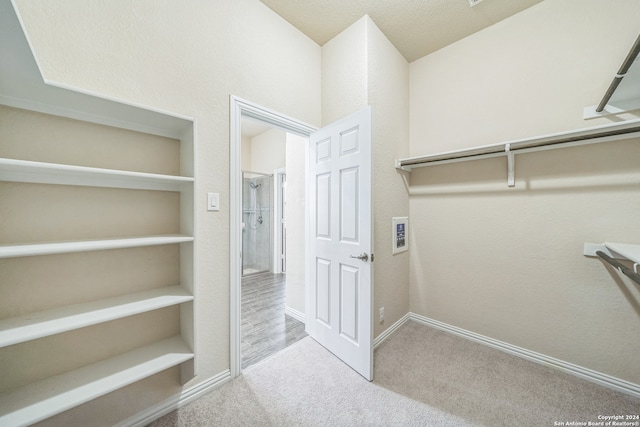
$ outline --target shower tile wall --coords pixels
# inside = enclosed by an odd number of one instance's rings
[[[265,177],[245,178],[243,183],[243,274],[249,274],[257,272],[270,270],[271,254],[271,176],[263,176]]]

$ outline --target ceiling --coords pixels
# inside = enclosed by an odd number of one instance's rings
[[[260,0],[266,5],[317,43],[323,45],[363,16],[368,15],[408,61],[412,62],[428,54],[477,32],[536,4],[543,0],[482,0],[471,8],[468,0],[274,0]]]

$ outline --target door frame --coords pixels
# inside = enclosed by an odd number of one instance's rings
[[[249,117],[263,122],[291,133],[307,138],[318,129],[298,120],[233,95],[230,95],[230,205],[230,240],[229,244],[230,264],[230,368],[231,378],[237,377],[241,372],[241,296],[242,250],[242,170],[241,166],[242,154],[241,125],[242,117]],[[305,248],[309,245],[309,233],[307,220],[305,236]]]
[[[274,273],[278,274],[282,273],[282,255],[283,247],[285,244],[282,237],[282,232],[283,226],[282,222],[284,211],[282,207],[283,191],[281,185],[281,176],[286,174],[286,167],[285,167],[274,170],[273,177],[273,219],[272,223],[273,229],[273,240],[272,244],[273,248],[273,255],[272,260]]]

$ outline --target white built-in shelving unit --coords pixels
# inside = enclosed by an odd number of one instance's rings
[[[17,16],[9,0],[1,0],[0,10],[0,55],[13,60],[0,62],[0,104],[10,108],[23,109],[81,121],[179,140],[180,170],[178,175],[149,173],[138,171],[99,168],[81,165],[43,162],[17,158],[0,158],[0,183],[24,183],[46,187],[71,188],[84,187],[90,190],[115,189],[126,192],[155,191],[178,194],[175,209],[179,214],[179,233],[172,230],[163,235],[127,236],[126,232],[109,238],[87,239],[70,236],[66,241],[21,241],[0,244],[0,261],[30,257],[63,257],[90,252],[96,254],[169,245],[177,246],[180,283],[164,284],[110,297],[49,307],[43,310],[3,318],[0,312],[0,352],[41,340],[55,340],[70,332],[116,321],[124,321],[149,312],[163,313],[172,307],[169,318],[178,310],[178,334],[167,337],[113,354],[34,381],[27,376],[16,386],[0,393],[0,425],[30,425],[168,369],[179,366],[183,384],[196,374],[195,356],[194,211],[194,151],[194,123],[193,119],[125,103],[43,81]],[[12,371],[11,357],[5,357],[0,368],[0,378]],[[32,357],[40,364],[51,363],[46,353]],[[93,276],[87,274],[85,287],[90,290],[95,285]],[[70,356],[83,350],[69,347]],[[66,338],[60,338],[56,345],[64,345]],[[152,258],[154,251],[144,255]]]

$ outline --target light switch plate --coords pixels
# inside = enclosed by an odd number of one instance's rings
[[[207,210],[210,211],[219,211],[220,207],[219,206],[219,193],[208,193],[207,204]]]

